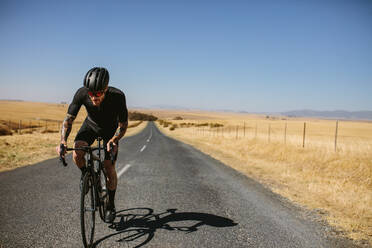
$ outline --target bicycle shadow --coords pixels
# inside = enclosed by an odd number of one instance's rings
[[[224,217],[211,214],[194,212],[176,212],[178,209],[168,209],[162,213],[156,214],[152,208],[133,208],[132,209],[128,209],[117,212],[117,219],[121,219],[117,222],[115,222],[108,227],[116,231],[114,233],[106,236],[95,242],[93,247],[95,247],[105,240],[114,237],[119,237],[116,242],[126,243],[127,247],[140,247],[145,245],[152,240],[157,230],[179,231],[187,233],[198,231],[198,228],[205,225],[219,228],[224,227],[230,227],[239,225],[232,220]],[[178,223],[177,226],[173,224]]]

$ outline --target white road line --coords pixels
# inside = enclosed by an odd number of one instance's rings
[[[151,130],[150,136],[147,140],[148,143],[151,139],[152,137],[152,128]]]
[[[126,164],[119,172],[117,176],[118,176],[119,179],[121,175],[125,173],[125,171],[127,171],[131,165],[130,164]]]
[[[146,145],[144,145],[140,151],[141,152],[143,152],[146,147]]]
[[[119,179],[123,173],[124,174],[131,166],[130,164],[126,164],[119,172],[117,175]],[[149,142],[151,140],[152,136],[152,128],[151,131],[149,138],[148,137],[147,142]],[[146,145],[144,145],[140,151],[141,152],[142,152],[146,149]]]

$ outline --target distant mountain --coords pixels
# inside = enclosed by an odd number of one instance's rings
[[[372,111],[346,111],[342,110],[328,111],[305,110],[296,110],[294,111],[282,112],[281,114],[286,116],[293,117],[315,117],[320,118],[339,119],[368,120],[372,120]]]
[[[14,99],[0,99],[0,101],[7,101],[20,102],[24,102],[24,100]]]
[[[160,104],[156,105],[152,105],[148,107],[154,109],[158,109],[175,110],[189,110],[193,108],[189,108],[181,106],[171,105],[163,104]]]

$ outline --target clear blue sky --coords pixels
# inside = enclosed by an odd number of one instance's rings
[[[335,0],[311,1],[299,0],[283,1],[279,0],[263,1],[176,0],[66,1],[39,0],[27,1],[8,1],[0,0],[0,99],[18,99],[51,102],[71,101],[74,93],[81,86],[84,75],[92,66],[105,66],[110,72],[110,84],[121,89],[126,93],[128,105],[148,107],[159,105],[182,106],[192,108],[245,110],[253,112],[294,110],[299,109],[332,110],[372,110],[372,0]]]

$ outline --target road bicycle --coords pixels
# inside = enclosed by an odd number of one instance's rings
[[[105,222],[105,214],[109,199],[108,198],[108,191],[106,186],[107,182],[107,176],[103,161],[104,161],[104,152],[100,152],[105,149],[102,144],[102,138],[98,137],[96,140],[98,145],[95,147],[85,146],[77,148],[67,148],[61,143],[61,149],[60,160],[64,166],[67,166],[65,159],[62,155],[67,151],[80,150],[86,152],[86,171],[82,179],[81,188],[80,211],[81,231],[84,247],[92,247],[94,239],[95,221],[95,214],[98,209],[100,217]],[[113,146],[111,146],[111,161],[114,162]],[[98,154],[94,154],[95,150]]]

